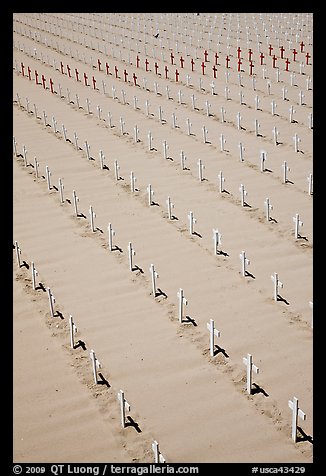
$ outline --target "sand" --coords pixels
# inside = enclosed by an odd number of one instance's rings
[[[13,128],[15,143],[13,158],[13,262],[14,411],[13,432],[14,462],[153,462],[152,441],[157,440],[168,463],[313,462],[312,301],[313,195],[308,188],[308,178],[312,171],[312,41],[312,16],[308,14],[65,14],[14,14],[13,18]],[[291,440],[291,412],[288,402],[296,397],[307,419],[298,421],[297,442]],[[260,373],[254,373],[251,394],[247,393],[244,359],[250,353]],[[131,408],[126,412],[126,428],[121,427],[118,393],[122,389]],[[210,355],[208,324],[212,318],[220,335],[215,337],[214,357]],[[92,348],[101,365],[98,383],[94,383],[90,355]],[[76,348],[70,346],[69,315],[77,325]],[[282,285],[275,302],[272,278],[276,272]],[[54,318],[50,315],[47,287],[55,295]],[[179,322],[179,289],[184,291],[183,319]],[[277,56],[278,78],[268,48],[271,43]],[[222,235],[216,254],[213,245],[213,229]],[[36,290],[32,286],[31,262],[38,269]],[[250,75],[248,48],[253,51],[254,75]],[[152,289],[151,264],[157,273],[155,296]],[[248,262],[243,277],[240,256],[244,251]],[[131,271],[128,253],[129,242],[135,252]],[[242,63],[239,79],[237,49],[240,44]],[[299,214],[299,235],[295,238],[295,214]],[[217,78],[212,77],[218,43]],[[261,66],[256,35],[265,58]],[[114,231],[110,250],[108,230],[109,223]],[[195,219],[192,234],[189,230],[190,211]],[[267,222],[265,199],[272,205]],[[167,198],[174,204],[168,219]],[[240,189],[242,184],[246,193],[242,207]],[[76,217],[72,192],[78,197]],[[204,75],[200,65],[208,55]],[[21,253],[19,266],[16,253],[17,243]],[[294,145],[295,133],[299,139],[297,152]],[[226,68],[226,55],[230,56],[230,69]],[[132,192],[131,171],[136,179]],[[187,157],[182,169],[180,155]],[[219,189],[220,172],[225,179]],[[90,206],[94,215],[91,230]],[[251,28],[249,47],[246,33]],[[262,150],[266,159],[261,169]],[[299,52],[293,61],[293,47]],[[276,144],[272,128],[278,131]],[[291,61],[286,72],[285,58]],[[284,44],[284,59],[279,47]]]

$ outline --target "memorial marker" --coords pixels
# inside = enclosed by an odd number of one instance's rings
[[[78,210],[77,203],[79,202],[79,198],[76,195],[76,193],[74,189],[72,193],[73,197],[73,200],[75,216],[78,217]]]
[[[313,195],[313,175],[311,172],[307,178],[308,184],[308,193],[309,195]]]
[[[245,189],[243,184],[241,184],[239,188],[241,201],[241,206],[244,207],[246,205],[245,198],[247,195],[247,191]]]
[[[285,183],[285,185],[288,181],[287,176],[287,172],[291,170],[287,165],[287,163],[285,160],[282,165],[283,171],[283,183]]]
[[[23,150],[24,166],[26,167],[28,166],[27,159],[27,150],[25,145],[23,146]]]
[[[156,281],[156,280],[159,276],[157,272],[156,272],[153,264],[151,264],[149,269],[151,274],[152,286],[152,291],[154,298],[155,298],[157,294]]]
[[[51,173],[48,166],[46,166],[46,177],[48,189],[49,192],[51,189],[51,183],[50,176],[51,178]]]
[[[273,282],[274,286],[274,290],[273,297],[276,302],[277,302],[279,293],[278,294],[279,288],[283,288],[283,283],[279,280],[278,275],[275,271],[274,274],[275,275],[271,275],[271,279]]]
[[[203,135],[203,139],[204,143],[207,143],[207,130],[205,126],[203,126],[202,129]]]
[[[241,261],[241,272],[243,277],[245,277],[247,273],[246,268],[246,266],[250,264],[250,260],[246,258],[246,256],[245,251],[242,251],[239,256]]]
[[[70,315],[69,318],[70,337],[70,345],[73,350],[75,347],[74,334],[78,332],[78,331],[77,327],[74,322],[73,319],[72,315]]]
[[[90,206],[89,211],[90,220],[91,230],[93,232],[95,232],[94,223],[94,219],[96,216],[95,211],[94,213],[93,208],[94,207]]]
[[[202,160],[200,159],[199,158],[197,165],[198,163],[198,168],[199,180],[200,182],[203,181],[203,169],[206,167],[202,164]]]
[[[89,353],[92,362],[92,366],[94,382],[96,385],[98,382],[97,371],[100,367],[101,369],[101,364],[97,358],[93,349],[91,349],[90,354]]]
[[[267,152],[263,150],[260,153],[260,171],[263,172],[267,169],[265,169],[265,164],[267,157]]]
[[[119,181],[120,179],[121,178],[119,173],[120,167],[117,160],[115,160],[114,163],[115,177],[116,181]]]
[[[108,241],[109,251],[113,251],[113,236],[115,235],[115,231],[113,230],[112,225],[113,224],[109,223],[107,228],[108,230]]]
[[[303,226],[303,222],[299,220],[299,215],[297,212],[296,214],[293,218],[293,221],[295,225],[295,229],[294,233],[295,237],[296,240],[300,238],[301,237],[299,233],[299,227]]]
[[[188,215],[189,225],[189,234],[192,235],[194,234],[193,228],[195,223],[197,222],[196,218],[194,218],[193,213],[191,210]]]
[[[273,208],[273,207],[270,202],[269,198],[266,198],[264,202],[266,213],[266,221],[269,222],[270,220],[270,210],[274,209]]]
[[[259,372],[259,368],[255,365],[253,364],[252,359],[252,355],[248,353],[247,356],[248,357],[243,357],[243,362],[245,366],[246,364],[247,374],[247,384],[246,389],[247,387],[247,392],[250,396],[251,393],[252,385],[252,374],[253,370],[257,375]]]
[[[62,182],[62,180],[60,177],[58,180],[58,185],[60,197],[60,202],[63,203],[64,203],[64,198],[63,194],[64,186]]]
[[[120,403],[121,420],[121,424],[122,428],[125,428],[126,427],[125,414],[126,410],[129,411],[130,411],[130,405],[127,401],[124,396],[124,393],[121,389],[117,396]]]
[[[49,301],[50,311],[51,317],[54,317],[54,307],[55,299],[52,293],[50,288],[48,286],[47,291]]]
[[[222,193],[225,191],[223,184],[225,181],[225,177],[224,179],[223,174],[221,170],[218,175],[219,183],[219,192]]]
[[[296,132],[293,137],[294,145],[294,150],[296,153],[299,152],[299,143],[301,140],[298,136]]]
[[[151,206],[153,202],[152,199],[152,198],[154,194],[154,190],[153,192],[151,184],[149,184],[146,190],[147,190],[148,194],[148,205]]]
[[[34,157],[34,166],[35,170],[36,178],[39,178],[39,164],[36,157]]]
[[[218,337],[220,337],[220,331],[218,331],[215,327],[214,320],[212,319],[211,318],[209,323],[207,323],[207,329],[209,330],[210,334],[210,356],[213,357],[214,357],[214,347],[215,345],[214,340],[215,336]]]
[[[159,449],[159,445],[157,441],[155,439],[152,444],[152,449],[154,453],[154,463],[166,463],[166,461],[162,454],[161,453]]]
[[[19,246],[17,241],[15,241],[15,246],[16,256],[19,269],[21,266],[20,256],[21,254],[21,250]]]
[[[168,159],[168,154],[167,152],[169,147],[166,140],[164,140],[163,143],[163,153],[164,159]]]
[[[182,288],[181,287],[177,293],[177,297],[179,298],[178,313],[178,318],[180,323],[184,322],[183,321],[183,306],[188,304],[188,302],[186,298],[184,296],[184,292]]]
[[[150,131],[148,133],[148,150],[151,151],[152,149],[152,135]]]
[[[136,253],[132,246],[132,244],[130,241],[128,244],[128,252],[129,262],[129,266],[131,273],[133,270],[133,255],[134,257]]]
[[[306,417],[306,414],[299,408],[298,399],[295,397],[293,397],[293,400],[289,400],[288,403],[289,408],[292,410],[292,427],[291,436],[294,443],[296,443],[297,439],[297,425],[298,417],[305,421]]]
[[[167,200],[166,200],[168,212],[168,219],[171,220],[173,219],[172,210],[173,207],[174,209],[174,205],[171,201],[170,197],[168,196]]]

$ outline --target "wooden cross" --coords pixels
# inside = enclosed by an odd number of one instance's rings
[[[72,315],[70,315],[69,318],[70,336],[70,345],[73,350],[75,348],[74,335],[78,331],[77,327],[74,322],[73,319]]]
[[[252,381],[252,371],[254,371],[257,375],[259,372],[259,368],[255,365],[253,364],[252,359],[252,355],[248,353],[247,356],[248,357],[243,357],[243,362],[247,369],[247,393],[250,394],[251,394]]]
[[[125,414],[126,410],[129,411],[130,411],[130,405],[127,401],[124,396],[124,393],[121,389],[117,396],[120,403],[121,419],[121,424],[122,428],[125,428],[126,427]]]
[[[288,400],[288,405],[291,410],[292,410],[292,430],[291,434],[293,442],[296,443],[297,439],[297,425],[298,417],[304,420],[306,419],[306,415],[299,407],[298,400],[294,395],[293,400]]]
[[[271,275],[271,280],[273,281],[274,285],[274,290],[273,297],[276,302],[277,302],[279,293],[278,292],[279,288],[283,288],[283,283],[279,280],[278,275],[275,271],[273,275]]]
[[[186,298],[184,296],[184,292],[182,288],[181,287],[177,293],[178,298],[179,297],[178,316],[179,322],[182,323],[183,319],[183,306],[188,304],[188,302]]]
[[[213,318],[212,320],[211,318],[209,323],[207,323],[207,329],[209,330],[210,334],[210,356],[213,357],[214,357],[214,337],[220,337],[220,331],[218,331],[215,327]]]
[[[92,363],[92,365],[94,382],[96,384],[98,383],[97,372],[98,369],[101,368],[101,364],[97,358],[93,349],[91,349],[90,354],[89,353]]]
[[[166,461],[162,454],[161,453],[159,449],[159,445],[157,441],[155,439],[152,444],[152,449],[154,453],[154,463],[166,463]]]

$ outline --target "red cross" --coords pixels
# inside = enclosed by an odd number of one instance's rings
[[[137,86],[137,75],[136,77],[135,73],[133,73],[133,77],[134,85]]]
[[[88,78],[85,72],[84,74],[84,80],[85,86],[88,86],[87,80]]]
[[[237,56],[239,59],[241,55],[241,51],[242,51],[240,47],[238,47],[237,50]]]
[[[305,56],[306,58],[306,64],[309,65],[309,59],[311,56],[308,51]]]
[[[106,63],[106,73],[108,76],[109,72],[109,65],[107,61]]]
[[[61,73],[64,74],[64,67],[62,61],[60,61],[60,63]]]
[[[280,53],[281,55],[280,56],[282,60],[284,57],[284,53],[285,49],[282,45],[280,48]]]
[[[201,65],[202,69],[202,73],[204,76],[205,72],[205,68],[206,66],[204,62],[204,60]]]
[[[296,59],[297,52],[295,48],[293,50],[293,60],[295,63]]]
[[[230,60],[228,56],[226,56],[226,68],[229,68],[228,64]]]
[[[21,62],[21,68],[22,74],[24,77],[24,70],[25,68],[23,62]]]
[[[149,62],[147,59],[147,57],[145,61],[145,66],[146,72],[148,72],[148,68]]]
[[[35,80],[36,84],[39,84],[38,79],[38,73],[36,69],[34,72],[35,76]]]
[[[158,74],[158,65],[156,61],[154,65],[155,67],[155,73]]]
[[[252,70],[254,66],[253,62],[251,60],[250,62],[250,66],[249,64],[250,68],[250,75],[252,75]]]
[[[180,58],[180,62],[181,68],[183,68],[184,62],[184,60],[182,56]]]
[[[28,75],[30,81],[31,79],[31,70],[29,66],[28,67]]]
[[[175,77],[177,83],[178,81],[179,73],[177,69],[175,72]]]
[[[208,61],[207,56],[208,58],[208,53],[206,49],[204,52],[204,58],[205,56],[204,61],[207,62]]]
[[[171,52],[170,56],[171,60],[171,63],[173,66],[174,62],[174,56],[172,52]]]
[[[118,69],[116,65],[115,68],[115,77],[118,78]]]
[[[138,55],[137,54],[136,61],[136,67],[138,68],[139,67],[139,63],[140,59]]]
[[[192,57],[191,62],[191,68],[193,72],[194,70],[194,65],[195,63]]]
[[[301,41],[300,46],[300,51],[303,52],[304,48],[305,45],[304,45],[303,41]]]
[[[276,63],[277,59],[276,55],[273,55],[273,68],[277,67],[276,66]]]
[[[75,73],[77,82],[79,81],[79,77],[78,79],[79,74],[77,68],[75,68]]]
[[[99,58],[98,61],[98,70],[101,71],[101,62]]]
[[[241,70],[241,66],[242,62],[240,58],[238,60],[238,72],[242,71]]]
[[[260,65],[261,65],[265,64],[263,63],[264,57],[265,57],[263,53],[261,51],[260,56]]]
[[[96,78],[95,80],[94,76],[92,76],[93,88],[94,89],[96,89]]]
[[[272,54],[272,52],[273,48],[271,44],[269,46],[269,56],[273,55]]]
[[[50,83],[51,93],[54,93],[53,86],[53,81],[50,77]]]
[[[67,68],[69,79],[71,77],[70,70],[69,64],[68,66],[67,64]]]
[[[249,61],[253,60],[252,59],[252,55],[253,53],[251,49],[249,49],[248,53],[249,57]]]
[[[285,68],[286,71],[289,71],[289,66],[290,62],[288,58],[287,58],[285,62],[286,67]]]
[[[165,69],[165,79],[168,79],[168,68],[166,64]]]
[[[124,81],[127,82],[128,73],[125,68],[124,73]]]
[[[43,74],[42,73],[42,77],[41,77],[43,85],[43,88],[46,89],[46,80]]]
[[[216,77],[217,69],[215,65],[214,65],[212,69],[213,69],[214,80],[215,78],[216,80]]]

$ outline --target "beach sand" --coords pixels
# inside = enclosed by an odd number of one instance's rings
[[[152,442],[157,441],[167,463],[248,462],[308,463],[313,461],[312,303],[313,195],[308,193],[308,178],[312,171],[312,16],[308,14],[16,14],[13,18],[13,126],[14,138],[13,171],[13,306],[14,407],[13,432],[14,462],[153,462]],[[291,412],[288,401],[296,397],[307,419],[298,421],[297,443],[291,440]],[[243,360],[250,353],[260,373],[254,373],[251,394],[246,392],[246,367]],[[121,427],[118,393],[122,389],[131,408],[126,412],[126,428]],[[219,333],[211,357],[208,324],[212,318]],[[98,383],[94,383],[90,354],[93,349],[100,364]],[[77,325],[76,348],[70,346],[69,315]],[[276,272],[282,285],[275,302],[272,277]],[[183,318],[179,323],[179,289],[184,291]],[[50,313],[47,289],[55,295],[54,318]],[[31,262],[38,271],[36,290],[32,286]],[[279,73],[269,55],[268,44],[273,44]],[[150,269],[153,264],[157,277],[154,297]],[[215,255],[213,230],[222,236]],[[248,261],[243,277],[240,256],[244,251]],[[128,252],[129,242],[135,252],[131,271]],[[250,75],[249,51],[251,47],[255,75]],[[242,63],[239,79],[237,48],[240,44]],[[294,219],[298,213],[300,222],[296,240]],[[272,207],[267,221],[265,203],[268,198]],[[219,55],[215,79],[213,75],[217,46]],[[173,204],[169,220],[167,204],[168,196]],[[189,230],[190,211],[194,218],[192,234]],[[108,227],[114,229],[110,250]],[[241,184],[247,192],[241,205]],[[285,46],[284,58],[280,57],[280,44]],[[295,133],[299,139],[297,152],[294,147]],[[252,27],[249,45],[245,33]],[[78,197],[76,217],[73,194]],[[264,52],[264,64],[260,66],[260,52]],[[272,128],[279,132],[275,144]],[[284,59],[292,61],[287,72]],[[132,192],[131,171],[136,179]],[[230,68],[226,68],[226,55],[230,57]],[[20,252],[20,267],[17,260],[17,244]],[[262,151],[266,159],[261,170]],[[89,216],[93,211],[93,232]],[[187,157],[182,168],[181,155]],[[293,61],[293,47],[298,53]]]

